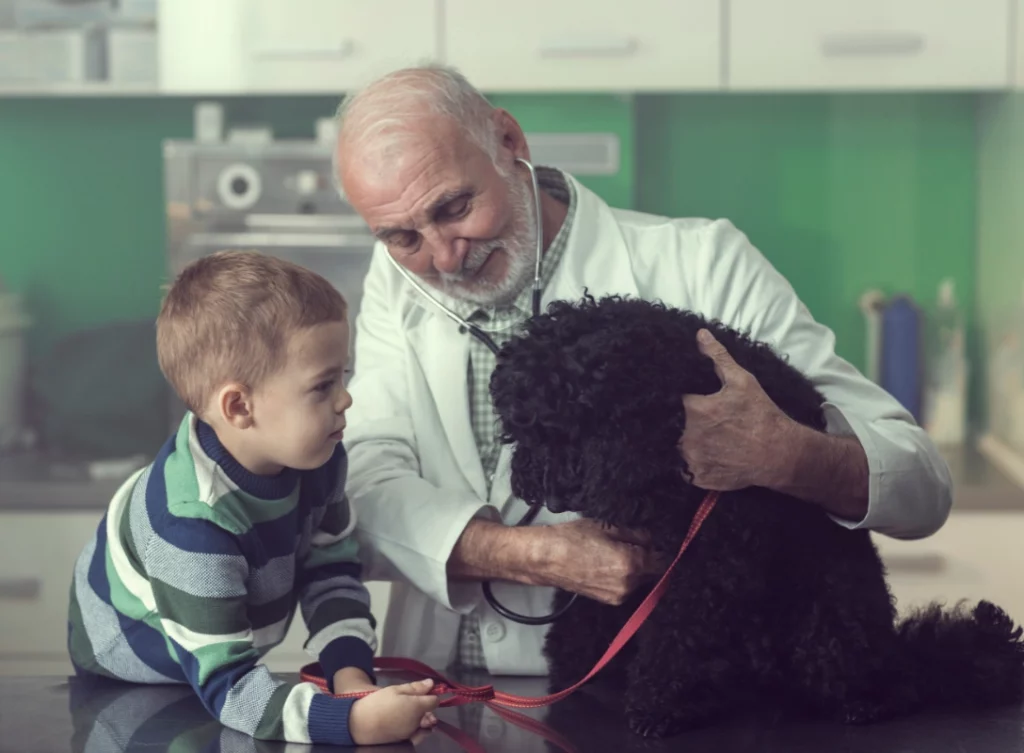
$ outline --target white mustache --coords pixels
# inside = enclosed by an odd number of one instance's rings
[[[464,258],[462,268],[456,273],[439,273],[443,283],[463,282],[476,273],[486,262],[495,249],[501,248],[504,244],[499,240],[476,244],[471,247]]]

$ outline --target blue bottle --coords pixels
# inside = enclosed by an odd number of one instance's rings
[[[895,398],[913,417],[920,424],[922,420],[923,365],[922,314],[919,308],[908,295],[898,295],[891,298],[884,307],[882,314],[881,386]]]

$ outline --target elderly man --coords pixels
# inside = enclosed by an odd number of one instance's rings
[[[456,664],[500,674],[545,674],[541,650],[545,628],[507,621],[482,598],[480,580],[493,580],[497,600],[519,614],[547,614],[554,586],[616,604],[660,566],[628,532],[603,531],[589,522],[543,512],[532,527],[515,527],[526,507],[509,493],[509,448],[500,446],[487,388],[495,360],[490,350],[425,298],[430,295],[503,344],[530,315],[537,231],[542,235],[542,302],[614,293],[656,299],[718,319],[773,344],[816,383],[827,399],[828,433],[813,432],[788,420],[715,340],[700,345],[718,366],[724,387],[712,396],[684,396],[688,422],[679,447],[700,486],[718,491],[762,485],[821,506],[840,526],[868,528],[899,538],[926,537],[943,525],[952,503],[948,470],[927,437],[901,406],[834,353],[834,335],[811,317],[788,283],[727,220],[673,219],[613,209],[566,172],[538,166],[539,216],[535,210],[526,138],[512,114],[493,107],[457,72],[429,67],[396,71],[348,97],[339,109],[336,163],[341,189],[378,238],[357,323],[353,409],[349,412],[350,494],[358,513],[368,578],[395,581],[382,649],[384,654],[410,656],[439,668]]]

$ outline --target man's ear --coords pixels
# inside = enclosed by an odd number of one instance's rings
[[[493,121],[499,140],[499,158],[505,167],[511,167],[511,165],[504,165],[505,160],[501,158],[506,154],[513,165],[518,157],[530,161],[530,153],[525,134],[518,122],[509,112],[501,108],[495,108],[492,114]]]
[[[236,381],[223,386],[216,395],[216,410],[217,414],[223,422],[237,429],[245,429],[253,426],[253,398],[252,391],[246,386]]]

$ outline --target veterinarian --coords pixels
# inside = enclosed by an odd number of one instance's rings
[[[530,527],[515,527],[527,508],[509,492],[509,448],[500,446],[486,387],[495,361],[492,351],[434,306],[399,270],[501,345],[530,314],[538,231],[542,237],[541,302],[619,293],[688,308],[771,343],[812,379],[827,399],[828,434],[815,433],[788,420],[715,340],[700,346],[715,363],[724,387],[712,396],[686,396],[687,427],[679,447],[701,487],[725,491],[760,484],[820,505],[839,525],[872,529],[897,538],[926,537],[944,525],[952,503],[949,471],[928,438],[899,404],[835,354],[833,332],[813,319],[791,287],[739,230],[726,220],[672,219],[613,209],[569,174],[537,165],[540,223],[536,214],[527,146],[523,131],[509,112],[494,108],[454,71],[430,67],[395,72],[348,96],[339,109],[336,170],[339,187],[378,237],[357,324],[354,378],[346,441],[350,458],[349,495],[358,512],[367,578],[394,581],[381,653],[413,657],[440,669],[456,665],[503,674],[546,674],[541,648],[546,628],[504,620],[481,596],[481,581],[491,579],[499,602],[522,615],[548,615],[554,586],[614,604],[663,567],[626,531],[612,532],[544,510]]]

